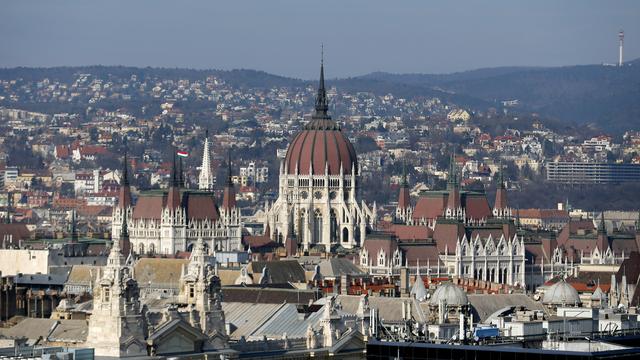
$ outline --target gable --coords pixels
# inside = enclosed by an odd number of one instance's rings
[[[181,326],[175,326],[174,328],[163,335],[160,341],[154,341],[157,345],[156,350],[156,354],[160,355],[164,354],[187,353],[199,351],[200,339],[192,333],[187,331]]]

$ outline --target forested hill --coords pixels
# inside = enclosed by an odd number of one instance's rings
[[[519,109],[535,112],[562,120],[586,124],[593,123],[604,129],[613,130],[640,129],[640,58],[621,67],[597,65],[585,65],[548,68],[512,67],[485,69],[442,75],[373,73],[361,77],[366,79],[435,89],[485,101],[500,106],[501,100],[519,100]]]

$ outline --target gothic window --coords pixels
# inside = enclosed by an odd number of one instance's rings
[[[110,300],[110,288],[108,286],[104,286],[106,287],[103,287],[103,301],[105,302],[109,302]]]
[[[313,241],[314,243],[318,243],[322,242],[322,227],[323,223],[322,214],[320,210],[321,209],[316,209],[314,213],[314,218],[313,237]]]
[[[189,287],[189,298],[193,298],[195,295],[195,289],[193,284],[190,284]]]
[[[382,251],[379,255],[378,262],[378,266],[384,266],[385,261],[385,257],[383,252]]]
[[[139,249],[138,253],[141,255],[145,254],[144,253],[144,244],[142,243],[140,243],[138,247],[139,247]]]
[[[361,257],[361,265],[367,265],[368,261],[368,257],[366,253],[364,253]]]
[[[330,241],[333,243],[339,241],[339,232],[337,218],[336,210],[331,208],[330,213],[330,231],[331,237]]]
[[[149,253],[150,255],[154,255],[155,253],[155,246],[153,243],[149,245]]]
[[[342,241],[344,242],[348,242],[349,240],[349,230],[346,228],[344,228],[342,232]]]

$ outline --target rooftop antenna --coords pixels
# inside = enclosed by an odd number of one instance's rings
[[[624,31],[622,30],[620,30],[618,34],[619,42],[619,57],[618,66],[623,66],[623,51],[624,35]]]

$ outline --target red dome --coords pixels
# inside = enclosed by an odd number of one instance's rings
[[[309,175],[310,165],[313,169],[313,175],[324,175],[327,166],[329,175],[339,175],[341,165],[344,174],[351,174],[353,166],[357,169],[357,157],[354,147],[341,131],[340,127],[334,122],[328,114],[328,99],[325,88],[323,64],[321,66],[319,86],[315,104],[315,111],[310,122],[305,127],[302,132],[298,133],[288,148],[285,160],[285,170],[287,174],[295,174],[297,169],[299,175]]]
[[[295,174],[297,167],[299,175],[309,175],[310,163],[313,168],[313,175],[324,175],[326,163],[328,166],[328,175],[339,175],[341,164],[345,175],[350,174],[354,165],[357,170],[357,156],[354,147],[341,131],[340,127],[336,123],[329,119],[313,119],[305,128],[302,132],[298,133],[289,146],[285,159],[285,171],[289,174]]]

